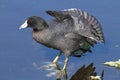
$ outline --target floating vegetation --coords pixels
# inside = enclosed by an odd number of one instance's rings
[[[90,80],[101,80],[101,76],[90,76]]]
[[[106,62],[103,64],[111,67],[115,67],[119,69],[120,69],[120,59],[117,60],[119,61],[112,61]]]

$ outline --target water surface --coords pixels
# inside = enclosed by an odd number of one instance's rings
[[[119,80],[120,78],[120,71],[114,68],[111,68],[103,65],[104,61],[116,60],[120,58],[120,36],[119,38],[120,30],[120,16],[119,18],[120,10],[120,4],[119,6],[120,1],[118,0],[112,1],[114,0],[102,0],[96,1],[98,0],[90,1],[86,0],[82,1],[78,0],[54,0],[50,1],[46,0],[42,1],[38,0],[11,0],[13,1],[7,0],[0,0],[0,52],[0,80],[55,80],[55,76],[50,78],[49,78],[45,76],[47,72],[46,71],[42,71],[38,69],[40,66],[44,65],[45,62],[51,62],[54,58],[57,55],[58,51],[44,47],[43,45],[38,44],[32,39],[31,34],[31,29],[21,30],[18,29],[19,27],[24,21],[27,17],[34,15],[40,16],[44,18],[48,21],[53,17],[51,17],[44,12],[47,10],[61,10],[71,8],[79,8],[88,12],[96,17],[100,22],[102,26],[104,33],[106,42],[105,45],[98,44],[92,49],[94,53],[90,54],[89,53],[84,56],[80,58],[71,57],[68,65],[68,70],[70,70],[69,68],[72,67],[72,69],[69,73],[69,77],[78,69],[84,64],[88,65],[92,62],[95,62],[94,63],[97,68],[98,76],[104,68],[105,72],[104,80]],[[65,57],[62,55],[59,61],[63,62]]]

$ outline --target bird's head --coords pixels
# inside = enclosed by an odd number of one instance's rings
[[[19,28],[20,29],[28,28],[29,27],[36,31],[42,30],[47,28],[48,26],[46,22],[44,21],[45,20],[40,17],[34,16],[30,16],[32,17],[28,17],[25,21]]]

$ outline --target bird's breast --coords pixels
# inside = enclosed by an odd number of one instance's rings
[[[46,45],[44,46],[49,46],[50,34],[49,36],[46,34],[49,34],[44,32],[40,31],[42,32],[33,32],[32,35],[34,40],[41,44]]]

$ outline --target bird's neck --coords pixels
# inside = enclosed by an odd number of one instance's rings
[[[43,26],[45,27],[37,27],[33,29],[33,32],[36,32],[43,31],[49,28],[48,26]]]

